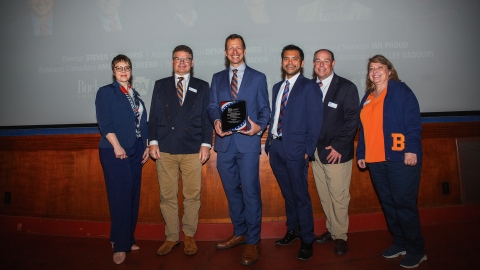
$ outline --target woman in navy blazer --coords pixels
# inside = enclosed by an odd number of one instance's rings
[[[419,104],[412,90],[404,83],[400,81],[398,74],[392,63],[382,55],[376,55],[369,59],[367,67],[367,91],[360,104],[360,124],[359,139],[357,149],[357,165],[363,169],[368,166],[373,183],[383,209],[389,229],[393,235],[393,245],[382,252],[384,258],[395,258],[401,255],[406,255],[400,262],[401,267],[414,268],[427,259],[424,248],[424,239],[421,233],[421,227],[417,203],[422,165],[421,118]]]
[[[131,87],[131,60],[126,56],[120,54],[113,59],[111,64],[113,73],[115,79],[113,83],[102,87],[98,90],[95,102],[97,119],[101,135],[99,146],[100,159],[103,169],[110,209],[111,221],[110,241],[114,249],[113,261],[117,264],[121,264],[125,259],[127,251],[140,249],[135,243],[134,233],[138,216],[142,167],[148,159],[147,141],[148,135],[146,119],[147,119],[147,110],[137,91]]]

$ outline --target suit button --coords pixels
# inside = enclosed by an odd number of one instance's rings
[[[169,119],[170,119],[170,116],[166,117]]]
[[[172,127],[172,130],[174,130],[174,127]]]
[[[188,128],[185,128],[185,130],[188,130]]]

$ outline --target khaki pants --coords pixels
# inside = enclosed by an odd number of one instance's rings
[[[198,153],[194,154],[177,154],[173,155],[165,152],[161,152],[161,159],[156,160],[156,165],[160,191],[160,207],[165,223],[165,232],[167,241],[179,241],[179,225],[178,202],[177,198],[178,194],[179,178],[179,170],[182,176],[184,203],[183,201],[184,213],[182,220],[182,230],[185,236],[194,237],[197,229],[198,221],[198,214],[200,207],[201,178],[202,170],[202,165],[198,158]]]
[[[326,218],[326,228],[331,234],[333,239],[342,239],[346,241],[349,223],[348,210],[350,198],[349,188],[350,188],[352,165],[352,160],[344,163],[336,164],[323,164],[320,160],[316,150],[315,153],[315,160],[312,164],[313,173],[317,190]]]

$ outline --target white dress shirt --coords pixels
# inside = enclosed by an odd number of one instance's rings
[[[327,93],[328,90],[331,82],[333,78],[334,73],[332,72],[327,78],[321,81],[322,82],[322,86],[320,87],[323,94],[322,101],[323,102]],[[320,81],[317,76],[317,81],[316,79],[317,85]]]
[[[274,137],[278,137],[277,131],[278,121],[280,112],[281,102],[283,94],[284,89],[286,84],[286,81],[288,80],[290,84],[289,87],[289,92],[287,96],[287,100],[286,109],[288,109],[288,98],[292,91],[295,83],[298,78],[300,74],[301,73],[299,73],[290,78],[291,79],[285,79],[285,80],[282,84],[276,98],[275,108],[275,112],[272,130],[272,134]]]

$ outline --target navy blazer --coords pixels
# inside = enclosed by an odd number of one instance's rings
[[[124,93],[120,90],[120,85],[116,80],[113,83],[102,87],[97,91],[95,103],[97,120],[99,126],[100,132],[102,136],[100,140],[99,148],[114,148],[106,138],[106,134],[114,132],[121,146],[125,149],[133,147],[136,141],[136,126],[135,115],[129,101]],[[147,111],[144,103],[141,99],[140,102],[144,108],[140,121],[141,136],[144,150],[146,147],[146,141],[148,136],[147,123]]]
[[[212,144],[212,136],[213,128],[208,118],[207,109],[209,98],[208,92],[209,86],[207,82],[194,77],[190,77],[188,86],[185,89],[186,93],[184,102],[181,107],[177,98],[175,77],[171,76],[157,81],[155,83],[151,104],[149,123],[149,140],[157,140],[159,145],[160,151],[172,154],[193,154],[199,152],[202,143]]]
[[[282,140],[287,158],[291,160],[296,160],[303,159],[305,153],[312,159],[322,126],[323,116],[322,93],[317,84],[309,79],[300,74],[295,83],[289,95],[285,111],[282,117]],[[266,153],[268,153],[272,138],[272,130],[275,112],[276,108],[275,104],[280,88],[284,81],[281,81],[274,85],[272,93],[272,114],[267,141],[265,147]]]
[[[327,164],[327,157],[331,151],[324,148],[331,145],[336,151],[342,155],[340,162],[343,163],[353,159],[354,151],[354,138],[358,128],[359,120],[359,97],[356,85],[344,78],[334,74],[326,95],[323,102],[323,124],[317,144],[318,155],[322,163]],[[312,80],[316,83],[316,78]]]
[[[269,122],[270,114],[270,110],[268,98],[268,91],[266,77],[264,74],[246,66],[242,81],[238,92],[237,100],[246,100],[247,108],[247,114],[251,120],[260,126],[263,132]],[[213,75],[210,93],[210,102],[208,108],[208,115],[213,125],[216,120],[221,120],[219,102],[232,100],[236,100],[231,94],[229,74],[229,68],[224,70]],[[215,140],[215,151],[226,152],[233,136],[238,151],[242,153],[255,152],[261,153],[261,134],[250,136],[234,132],[233,134],[222,138],[216,135]]]
[[[399,162],[404,162],[404,153],[413,153],[417,155],[417,163],[421,165],[423,157],[421,134],[422,129],[420,109],[418,101],[412,90],[403,82],[397,81],[390,79],[388,85],[383,107],[383,121],[382,126],[384,134],[384,145],[386,161]],[[357,160],[365,159],[365,154],[366,148],[364,138],[364,132],[362,123],[360,121],[359,130],[359,139],[356,152],[357,154]],[[394,133],[401,134],[405,137],[402,149],[393,149],[393,146],[398,142],[393,139],[397,136],[393,136]],[[368,91],[361,100],[359,111],[361,112],[370,93]]]

